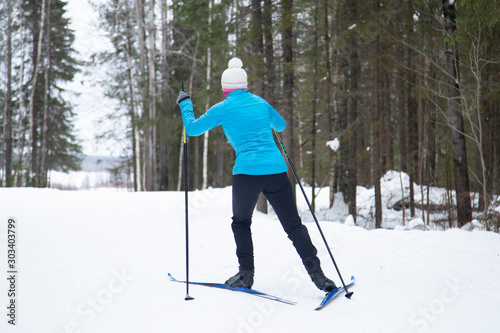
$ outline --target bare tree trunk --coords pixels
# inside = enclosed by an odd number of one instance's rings
[[[482,110],[482,94],[483,82],[481,60],[481,41],[478,37],[472,44],[471,51],[471,70],[474,74],[475,88],[474,100],[473,105],[476,117],[476,121],[473,120],[470,115],[467,114],[467,118],[470,124],[475,143],[477,148],[479,169],[479,183],[481,188],[480,199],[480,210],[487,211],[490,205],[490,198],[488,193],[487,172],[484,148],[484,138],[485,132],[483,128],[483,124],[487,124],[484,114],[489,111],[485,110]],[[486,224],[488,230],[488,224]]]
[[[251,32],[252,40],[251,40],[253,60],[252,72],[255,77],[255,80],[253,84],[253,91],[255,91],[257,95],[264,96],[264,77],[260,74],[263,73],[262,67],[262,63],[264,51],[263,32],[263,20],[261,4],[261,0],[251,0]]]
[[[427,184],[431,186],[436,185],[437,181],[437,175],[438,155],[439,157],[437,146],[438,138],[438,134],[436,128],[436,109],[434,100],[427,100],[428,108],[428,143],[427,147],[428,151],[428,158],[426,162],[427,168]],[[436,76],[435,66],[429,65],[429,76],[433,82]],[[432,99],[436,99],[433,95]]]
[[[400,182],[402,198],[403,202],[402,209],[402,225],[405,226],[406,224],[406,208],[404,202],[404,186],[402,178],[402,171],[400,171],[399,174],[400,178]]]
[[[418,175],[420,187],[421,195],[421,202],[422,218],[428,225],[428,219],[427,221],[425,215],[424,194],[424,184],[427,183],[425,177],[425,167],[424,163],[427,158],[427,144],[428,140],[427,135],[427,126],[428,122],[426,105],[427,101],[423,101],[420,97],[419,100],[419,115],[418,119],[419,123],[419,138],[418,171]],[[421,82],[419,82],[419,86],[423,86]]]
[[[458,226],[459,228],[472,220],[472,215],[469,185],[468,169],[463,117],[460,110],[461,106],[460,100],[461,96],[459,82],[459,73],[458,48],[455,44],[450,46],[447,42],[446,58],[447,64],[449,97],[448,100],[448,121],[451,128],[454,157],[455,191],[456,189],[457,210]],[[449,0],[443,0],[443,13],[445,21],[445,28],[448,35],[452,34],[456,31],[455,14],[455,3]]]
[[[209,131],[204,133],[203,150],[203,170],[202,185],[202,189],[208,188],[208,149],[209,135]],[[209,92],[211,88],[210,79],[211,81],[211,48],[210,45],[207,49],[207,71],[206,75],[207,85],[207,92]],[[208,29],[211,30],[212,26],[212,0],[209,0],[209,13],[208,22],[209,26]],[[205,110],[208,110],[210,106],[210,96],[208,93],[207,101],[205,106]]]
[[[7,0],[7,21],[6,42],[7,46],[6,55],[6,75],[7,73],[6,82],[5,102],[4,123],[4,127],[5,161],[4,171],[5,173],[5,186],[9,187],[13,186],[11,173],[12,167],[12,102],[11,104],[12,96],[12,18],[13,12],[12,7],[12,0]]]
[[[149,61],[149,95],[148,93],[149,101],[149,146],[148,150],[149,154],[149,169],[150,177],[148,190],[155,191],[157,190],[157,169],[156,146],[156,73],[155,58],[156,54],[155,41],[155,16],[154,12],[155,2],[154,0],[149,0],[149,18],[148,27]]]
[[[277,101],[275,93],[276,79],[276,75],[274,65],[274,48],[273,44],[272,21],[272,14],[273,10],[272,5],[272,0],[264,0],[263,15],[262,14],[263,26],[263,32],[265,40],[264,47],[264,53],[266,64],[266,79],[267,77],[266,88],[263,93],[264,97],[272,106],[276,107],[276,103]]]
[[[48,111],[48,107],[50,96],[49,86],[50,82],[51,61],[50,52],[50,20],[51,0],[48,0],[47,11],[47,37],[46,53],[47,53],[45,78],[44,91],[43,113],[42,134],[41,161],[40,170],[38,180],[40,186],[47,186],[47,164],[46,166],[48,151],[47,143],[48,137],[48,128],[49,130],[48,122],[49,118]]]
[[[34,65],[34,69],[32,83],[32,89],[30,95],[29,108],[30,122],[29,143],[31,148],[28,151],[28,158],[27,177],[28,183],[31,183],[31,179],[32,173],[36,175],[34,177],[36,182],[37,163],[36,165],[37,157],[37,126],[34,102],[37,83],[39,69],[40,67],[45,26],[46,16],[46,0],[42,0],[40,25],[37,38],[35,36],[34,47]]]
[[[341,133],[340,138],[340,156],[338,170],[339,180],[338,178],[340,192],[342,192],[344,200],[347,202],[348,185],[348,174],[349,166],[348,162],[349,158],[349,133],[348,129],[349,123],[349,102],[350,98],[348,95],[350,84],[350,69],[348,64],[347,64],[350,57],[342,60],[344,66],[340,65],[341,73],[339,88],[342,92],[339,97],[338,116],[336,120],[336,125]]]
[[[380,125],[381,123],[380,118],[379,102],[380,66],[378,58],[379,46],[379,36],[377,35],[374,42],[374,48],[375,56],[373,74],[373,84],[372,107],[372,138],[371,146],[373,147],[372,158],[372,179],[375,191],[375,228],[382,228],[382,206],[380,182],[381,174],[380,170],[381,166],[381,154]],[[378,11],[378,0],[375,0],[375,11]]]
[[[455,219],[454,214],[454,207],[452,193],[451,187],[452,189],[451,172],[450,167],[451,161],[450,154],[446,154],[446,167],[447,193],[448,205],[447,203],[448,211],[448,220],[449,228],[453,228],[453,223]]]
[[[336,115],[335,114],[335,108],[332,95],[333,95],[334,84],[332,78],[333,75],[332,70],[332,62],[330,56],[330,47],[331,43],[329,17],[329,0],[323,0],[324,22],[324,32],[325,54],[326,85],[326,101],[327,99],[326,111],[328,118],[328,139],[332,141],[335,137],[335,131],[334,127]],[[335,186],[335,176],[337,153],[333,149],[329,149],[329,172],[328,176],[329,192],[329,207],[331,208],[334,202]]]
[[[492,193],[499,193],[500,191],[500,132],[497,127],[495,128],[494,124],[500,124],[500,115],[498,111],[500,108],[500,103],[497,101],[492,101],[489,103],[491,112],[490,127],[491,125],[491,142],[494,143],[490,145],[491,153],[490,167],[491,173],[491,182],[492,184],[491,189]],[[487,87],[489,91],[492,91],[493,82],[495,82],[496,78],[495,74],[491,74],[492,77],[489,78]],[[497,232],[499,232],[499,227],[497,224]],[[500,220],[498,220],[498,224],[500,224]]]
[[[148,115],[147,108],[148,101],[147,94],[148,96],[146,80],[146,53],[145,34],[144,11],[144,0],[135,0],[135,13],[137,25],[139,49],[139,67],[140,71],[139,76],[139,86],[141,98],[141,102],[137,101],[137,106],[141,105],[142,109],[140,113],[144,125],[143,140],[138,136],[138,143],[142,145],[138,152],[140,158],[142,174],[141,173],[140,181],[142,182],[140,187],[145,190],[149,189],[148,185],[150,176],[149,171],[149,147],[148,142],[149,136]]]
[[[360,72],[360,62],[358,56],[358,44],[357,35],[353,34],[350,39],[350,53],[349,57],[350,63],[350,85],[349,89],[350,95],[350,110],[348,113],[348,126],[353,128],[352,129],[349,134],[348,143],[347,177],[347,201],[349,208],[349,214],[351,214],[356,222],[357,210],[356,198],[357,176],[357,171],[358,167],[357,162],[358,138],[358,130],[356,129],[358,126],[358,87]],[[355,15],[357,8],[357,3],[350,3],[350,12]]]
[[[298,147],[298,160],[299,170],[303,170],[304,168],[304,149],[303,134],[302,136],[303,130],[303,124],[302,117],[300,112],[297,112],[296,116],[297,118],[297,127],[298,127],[296,131],[297,135]]]
[[[284,0],[281,2],[282,6],[282,26],[283,72],[283,107],[284,117],[287,123],[284,133],[284,143],[286,146],[289,157],[293,162],[295,155],[295,149],[293,133],[294,133],[293,109],[294,103],[294,79],[293,46],[293,37],[292,33],[294,20],[293,9],[293,0]],[[289,167],[289,177],[295,193],[295,187],[296,181]]]
[[[13,177],[14,179],[14,183],[16,187],[22,187],[22,181],[23,177],[22,170],[23,170],[24,150],[26,139],[27,124],[26,123],[27,113],[25,101],[24,78],[25,70],[24,61],[22,61],[19,68],[20,75],[18,91],[19,89],[19,115],[18,138],[19,141],[17,149],[17,158],[15,170]],[[21,28],[20,26],[21,34],[21,54],[20,56],[23,60],[25,56],[25,39],[24,28],[21,20]],[[19,15],[22,16],[23,14],[23,9],[22,2],[19,2]]]
[[[46,185],[46,175],[48,171],[46,163],[47,161],[48,149],[47,145],[49,124],[48,123],[49,118],[48,111],[48,107],[50,95],[48,90],[49,88],[49,75],[48,70],[45,76],[45,86],[43,108],[42,136],[41,157],[40,169],[38,177],[38,184],[43,187],[47,186]]]
[[[168,133],[166,129],[168,128],[168,122],[167,105],[172,101],[168,101],[169,81],[168,47],[170,38],[169,36],[168,13],[167,1],[161,1],[161,30],[162,34],[161,43],[161,99],[162,103],[160,108],[159,137],[159,173],[159,190],[165,191],[169,189],[169,162],[170,158],[169,154],[171,150],[168,144]]]
[[[399,168],[401,172],[408,172],[408,161],[407,154],[408,156],[407,134],[408,136],[407,127],[408,129],[407,120],[408,122],[407,110],[405,100],[405,89],[402,88],[405,86],[405,70],[399,67],[398,72],[398,76],[396,82],[399,89],[397,89],[398,103],[398,121],[399,129],[398,133],[399,149]],[[405,54],[403,46],[399,46],[399,50],[400,62],[404,63]]]
[[[316,195],[315,191],[316,183],[316,134],[317,130],[316,126],[317,120],[317,110],[318,88],[318,45],[318,35],[319,5],[318,0],[316,0],[314,6],[315,6],[314,13],[314,24],[315,26],[313,40],[313,75],[314,73],[313,82],[312,102],[311,109],[311,177],[311,205],[313,212],[315,211]]]
[[[134,191],[143,191],[142,182],[141,153],[140,137],[138,120],[139,118],[137,107],[137,97],[134,85],[135,79],[131,57],[130,52],[130,44],[128,40],[129,39],[125,39],[126,51],[128,67],[129,81],[129,90],[131,98],[130,113],[132,132],[133,175],[134,177]]]
[[[380,78],[381,82],[382,91],[380,94],[380,101],[381,105],[379,109],[381,110],[381,123],[385,129],[380,131],[381,137],[380,136],[381,146],[381,156],[382,162],[380,175],[383,176],[387,170],[395,170],[394,163],[394,155],[395,127],[393,121],[395,117],[393,110],[394,110],[391,90],[391,83],[392,73],[385,69],[385,65],[382,65],[383,73],[382,77]],[[381,49],[386,49],[388,45],[383,45]]]
[[[416,85],[416,75],[413,69],[414,52],[410,46],[407,50],[407,62],[406,66],[408,70],[407,73],[407,97],[408,133],[408,171],[410,178],[410,211],[411,217],[415,217],[415,205],[414,198],[415,192],[414,187],[418,166],[418,121],[417,102],[414,93],[414,88]],[[406,20],[407,28],[406,32],[411,44],[414,33],[413,22],[413,0],[409,0],[408,3],[407,15]]]

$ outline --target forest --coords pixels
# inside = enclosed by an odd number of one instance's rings
[[[98,12],[100,28],[112,46],[110,50],[95,54],[91,62],[81,62],[72,47],[74,35],[65,12],[66,0],[3,0],[0,5],[0,22],[4,32],[0,36],[0,187],[47,187],[49,170],[78,170],[82,157],[81,144],[75,134],[72,104],[63,93],[63,83],[72,80],[78,71],[98,64],[107,68],[107,78],[103,85],[106,95],[120,103],[113,117],[126,120],[126,126],[114,130],[127,133],[122,169],[128,176],[130,190],[136,191],[177,191],[183,189],[183,123],[175,101],[183,83],[192,98],[197,117],[223,98],[219,78],[233,56],[241,58],[249,78],[249,91],[264,98],[286,118],[287,126],[281,136],[303,183],[314,189],[328,187],[332,206],[335,193],[341,192],[352,216],[356,219],[356,187],[360,185],[375,189],[375,226],[380,227],[382,219],[380,178],[389,170],[398,170],[410,176],[410,195],[404,204],[415,214],[414,184],[446,188],[456,193],[452,206],[455,226],[462,227],[478,212],[488,229],[499,231],[500,219],[492,208],[500,191],[500,3],[494,0],[354,0],[185,0],[126,0],[90,1]],[[220,126],[202,136],[188,138],[189,190],[230,186],[234,153]],[[479,200],[471,200],[471,193],[477,193]]]

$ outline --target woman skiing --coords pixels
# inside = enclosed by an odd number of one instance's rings
[[[264,194],[276,213],[285,231],[292,242],[312,280],[319,289],[328,292],[336,288],[334,282],[326,277],[322,271],[316,249],[313,245],[307,229],[302,223],[297,211],[293,190],[287,174],[287,166],[283,157],[273,138],[273,129],[280,132],[285,129],[286,123],[283,117],[268,103],[262,98],[246,91],[247,87],[247,75],[239,58],[232,58],[228,64],[228,68],[222,73],[221,84],[225,99],[213,106],[197,120],[194,115],[192,102],[188,93],[181,91],[177,100],[182,112],[183,122],[188,135],[197,136],[221,124],[228,141],[236,152],[236,158],[233,170],[232,199],[233,216],[231,225],[236,245],[236,252],[239,264],[239,272],[225,282],[228,286],[251,288],[254,281],[254,266],[253,245],[251,231],[252,215],[260,194]]]

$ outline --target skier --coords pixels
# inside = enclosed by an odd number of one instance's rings
[[[287,174],[287,165],[279,149],[273,139],[273,129],[279,132],[285,129],[286,123],[283,117],[264,99],[247,91],[247,75],[240,58],[232,58],[228,64],[228,68],[222,73],[221,84],[225,99],[213,106],[197,120],[193,112],[193,106],[189,93],[180,91],[177,102],[181,109],[184,125],[188,135],[197,136],[221,124],[229,142],[237,155],[233,169],[232,202],[233,216],[231,225],[236,245],[236,252],[239,264],[239,272],[224,283],[232,287],[252,288],[254,280],[254,266],[253,245],[251,231],[252,215],[260,193],[264,194],[276,213],[285,231],[292,242],[314,284],[321,290],[328,292],[336,288],[334,282],[326,277],[322,271],[316,249],[313,245],[307,229],[302,223],[297,211],[293,190]]]

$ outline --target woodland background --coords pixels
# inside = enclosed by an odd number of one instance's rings
[[[269,101],[288,121],[282,137],[302,181],[312,187],[330,187],[330,205],[336,192],[342,192],[351,214],[356,218],[356,186],[375,187],[375,220],[378,227],[382,218],[380,179],[389,169],[404,172],[410,176],[410,195],[404,203],[415,215],[415,209],[424,209],[425,201],[415,202],[413,184],[441,187],[457,191],[449,205],[458,228],[471,220],[474,212],[481,212],[487,228],[499,231],[500,218],[492,216],[491,207],[500,190],[500,4],[493,0],[411,0],[405,1],[375,0],[316,0],[312,1],[290,0],[198,0],[188,1],[122,0],[96,1],[94,5],[100,16],[100,26],[112,45],[111,50],[97,54],[88,62],[82,62],[72,47],[74,36],[65,13],[65,0],[3,0],[0,4],[0,23],[3,32],[0,36],[0,187],[50,187],[49,170],[79,170],[82,158],[81,143],[75,135],[73,104],[64,94],[64,83],[72,80],[78,71],[105,65],[107,78],[101,83],[108,97],[118,100],[119,106],[112,116],[118,125],[103,137],[127,132],[121,163],[112,171],[126,174],[129,188],[136,191],[182,190],[182,121],[175,101],[182,81],[191,95],[198,115],[223,98],[219,79],[231,56],[240,56],[249,75],[249,90]],[[188,138],[189,189],[230,186],[234,154],[221,129],[217,128],[204,136]],[[478,193],[479,200],[471,200],[471,192]]]

